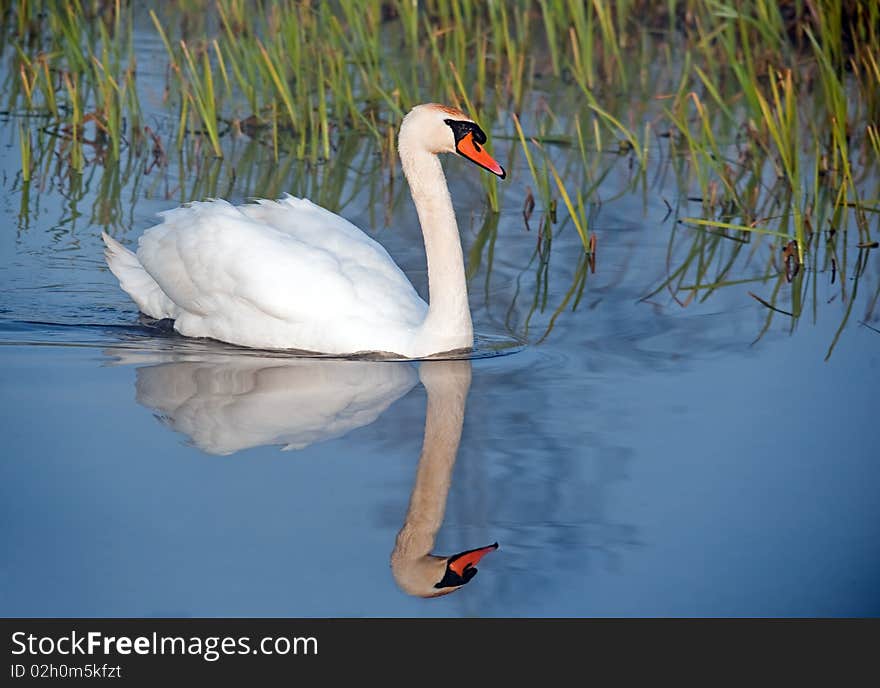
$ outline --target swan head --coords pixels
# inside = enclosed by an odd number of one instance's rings
[[[402,156],[408,148],[419,147],[432,154],[447,153],[456,153],[503,179],[506,175],[505,170],[488,153],[483,146],[487,140],[486,134],[471,118],[458,109],[434,103],[416,105],[406,116],[401,124],[399,143]]]
[[[498,549],[498,542],[488,546],[465,551],[448,557],[425,555],[417,558],[399,557],[392,557],[392,572],[399,587],[408,594],[425,598],[442,596],[456,591],[473,579],[477,572],[476,564],[488,553]]]

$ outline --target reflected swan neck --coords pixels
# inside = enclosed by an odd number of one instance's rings
[[[446,558],[430,555],[434,546],[437,533],[442,525],[453,471],[461,439],[468,391],[470,386],[471,366],[469,361],[422,362],[420,375],[427,392],[427,400],[424,438],[415,481],[404,523],[398,534],[391,559],[393,572],[401,587],[410,590],[429,582],[433,584],[442,578]]]

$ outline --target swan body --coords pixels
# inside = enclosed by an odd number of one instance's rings
[[[303,350],[328,353],[352,353],[368,349],[405,354],[413,349],[408,339],[425,317],[428,307],[382,246],[348,221],[304,199],[289,196],[278,201],[263,201],[236,207],[223,200],[198,202],[163,213],[163,223],[144,232],[136,256],[110,238],[106,238],[110,267],[144,313],[156,319],[172,318],[179,333],[192,337],[206,337],[254,348]]]
[[[288,196],[276,201],[262,200],[237,207],[223,200],[197,202],[162,213],[162,222],[142,234],[136,254],[105,233],[105,255],[110,269],[144,314],[158,319],[173,318],[176,331],[186,336],[211,338],[247,347],[266,349],[291,349],[338,355],[379,352],[415,358],[474,346],[461,246],[455,216],[438,153],[455,151],[503,178],[504,171],[480,146],[487,137],[463,112],[430,103],[415,107],[402,121],[398,151],[422,227],[427,255],[430,305],[423,300],[383,247],[347,220],[305,199]]]

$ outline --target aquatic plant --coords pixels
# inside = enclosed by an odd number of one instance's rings
[[[287,187],[336,209],[345,202],[346,165],[358,164],[394,195],[396,129],[411,104],[432,100],[454,103],[474,114],[497,146],[510,141],[511,185],[481,177],[487,212],[523,211],[527,230],[536,225],[536,261],[544,268],[555,237],[572,227],[595,269],[596,210],[639,192],[644,203],[673,175],[676,197],[663,197],[675,220],[703,234],[664,283],[684,306],[694,293],[704,298],[730,283],[725,278],[745,246],[768,243],[778,260],[768,263],[768,278],[786,280],[758,300],[795,318],[802,310],[803,271],[844,268],[847,253],[872,251],[877,228],[880,95],[880,6],[853,0],[775,1],[670,0],[666,3],[563,0],[446,0],[316,3],[294,0],[256,4],[239,0],[199,0],[161,5],[148,12],[124,0],[0,1],[5,110],[17,119],[22,178],[67,175],[71,185],[92,166],[126,168],[136,159],[156,177],[146,187],[184,200],[228,192],[238,175],[260,196],[283,191],[293,178],[312,181]],[[166,74],[160,104],[139,72],[133,41],[134,25],[151,27],[165,50],[155,70]],[[263,149],[275,163],[264,175],[252,171]],[[706,270],[726,255],[713,281]],[[791,307],[777,307],[779,294],[787,294]],[[479,252],[492,246],[487,228]],[[608,194],[610,179],[627,177]],[[333,157],[336,171],[321,164]]]

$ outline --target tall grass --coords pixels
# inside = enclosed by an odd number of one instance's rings
[[[596,228],[589,209],[617,200],[601,194],[610,173],[627,176],[617,195],[649,197],[655,179],[673,173],[678,184],[677,220],[707,233],[704,250],[718,251],[714,236],[741,246],[765,240],[804,266],[825,264],[816,253],[830,250],[841,269],[849,227],[860,245],[871,246],[877,230],[880,93],[880,9],[877,4],[842,0],[742,0],[668,0],[664,2],[583,0],[422,0],[321,3],[292,0],[256,4],[240,0],[203,0],[198,2],[157,4],[147,15],[165,54],[152,55],[154,71],[167,65],[160,149],[205,173],[205,180],[174,186],[181,198],[210,191],[224,164],[198,158],[236,158],[241,136],[268,148],[278,165],[340,163],[355,140],[368,142],[381,162],[380,179],[393,182],[395,133],[405,112],[417,102],[440,101],[464,107],[489,132],[493,147],[512,142],[512,185],[480,175],[487,210],[494,213],[535,203],[539,258],[551,250],[554,235],[570,225],[588,254],[595,256]],[[0,1],[6,78],[2,90],[8,111],[22,116],[19,141],[24,176],[50,169],[47,146],[34,150],[31,135],[38,125],[58,139],[54,152],[70,175],[79,175],[91,165],[120,166],[134,156],[155,157],[157,131],[146,134],[142,102],[146,89],[138,75],[133,36],[139,5],[120,0]],[[691,292],[705,296],[707,257],[701,249],[693,254],[701,267]],[[836,238],[827,246],[820,239],[833,229]]]

